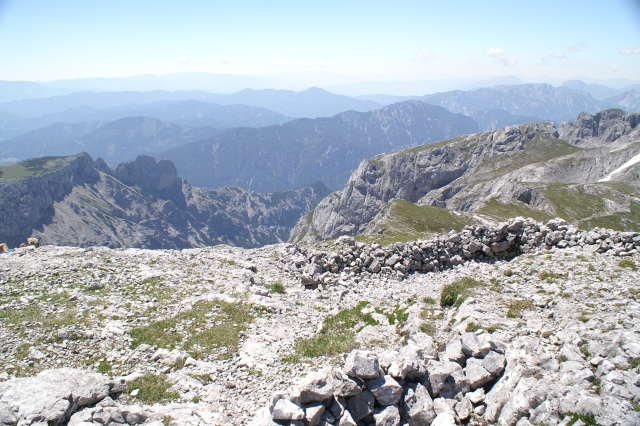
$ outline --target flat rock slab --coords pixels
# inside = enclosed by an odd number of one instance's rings
[[[109,387],[105,382],[105,378],[99,374],[68,368],[46,370],[33,377],[13,379],[0,384],[0,418],[14,418],[16,423],[29,424],[40,422],[57,424],[66,421],[70,415],[80,407],[91,405],[103,399],[109,395]]]

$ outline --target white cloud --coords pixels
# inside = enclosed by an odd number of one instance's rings
[[[505,66],[511,66],[515,65],[518,61],[518,57],[510,57],[504,53],[502,49],[496,48],[490,48],[485,54],[497,61],[501,63]]]
[[[619,71],[620,67],[619,65],[615,64],[611,64],[611,69],[615,72]]]
[[[433,61],[437,56],[436,52],[433,51],[427,48],[421,48],[419,52],[416,55],[417,59],[415,60],[420,63],[428,63]]]
[[[590,63],[590,61],[573,59],[565,62],[568,65],[572,67],[577,68]]]
[[[186,58],[181,58],[177,61],[180,63],[184,63],[183,64],[189,63],[189,59],[185,57]]]
[[[577,42],[569,47],[568,50],[572,52],[579,52],[583,50],[587,47],[588,47],[588,44],[584,42]]]
[[[229,57],[228,57],[224,57],[220,60],[225,64],[232,64],[237,59]]]
[[[553,58],[558,59],[562,59],[567,58],[567,55],[563,52],[556,52],[555,54],[551,55]]]
[[[635,47],[637,48],[629,48],[621,50],[620,53],[626,55],[636,54],[640,54],[640,47]]]

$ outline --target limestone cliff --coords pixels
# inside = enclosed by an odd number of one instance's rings
[[[622,213],[626,218],[615,218],[620,228],[625,228],[624,223],[637,220],[638,200],[635,196],[639,180],[637,160],[640,153],[639,128],[640,113],[627,114],[619,110],[608,110],[593,115],[583,113],[573,122],[563,123],[558,130],[551,121],[513,126],[499,130],[462,136],[446,141],[381,155],[362,162],[350,178],[344,189],[325,198],[313,212],[301,219],[292,232],[291,241],[310,241],[363,233],[386,204],[393,199],[400,199],[419,204],[483,213],[491,217],[501,216],[491,207],[497,203],[501,210],[508,203],[510,216],[531,213],[541,219],[559,216],[572,221],[589,220]]]

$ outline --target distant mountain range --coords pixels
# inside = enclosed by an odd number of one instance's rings
[[[344,184],[353,170],[361,160],[375,154],[435,141],[479,130],[477,123],[469,117],[449,112],[443,108],[416,101],[407,101],[369,112],[348,111],[329,118],[300,119],[281,125],[258,128],[240,128],[231,130],[208,140],[199,141],[160,153],[157,158],[169,159],[175,163],[180,175],[196,185],[205,187],[234,186],[257,191],[277,191],[296,188],[322,179],[330,188],[337,188]]]
[[[167,122],[147,117],[127,117],[111,122],[93,122],[73,124],[56,123],[41,129],[37,129],[0,144],[0,163],[8,163],[28,158],[50,156],[66,156],[87,152],[106,161],[110,165],[115,166],[124,161],[129,161],[141,154],[158,152],[184,145],[193,141],[210,138],[222,132],[211,127],[186,128]]]
[[[40,239],[41,243],[82,247],[95,246],[179,249],[224,244],[246,247],[253,247],[286,241],[291,228],[301,216],[313,208],[329,191],[321,182],[295,190],[271,194],[250,192],[235,188],[220,188],[210,191],[194,187],[179,177],[173,164],[168,161],[157,161],[150,157],[141,156],[112,170],[101,160],[94,161],[87,153],[74,156],[36,158],[0,168],[0,211],[5,212],[0,218],[0,233],[3,241],[13,248],[32,236]]]
[[[217,94],[201,91],[181,91],[169,92],[160,90],[149,92],[77,92],[66,95],[39,99],[26,99],[0,103],[0,111],[12,113],[23,118],[29,118],[49,114],[59,113],[72,108],[87,107],[98,109],[120,107],[131,104],[145,104],[161,101],[174,101],[195,100],[223,105],[246,105],[265,109],[293,117],[301,117],[311,118],[331,116],[349,110],[368,111],[380,108],[382,105],[372,101],[362,100],[334,94],[318,88],[313,88],[300,92],[268,89],[262,90],[246,89],[233,94]]]

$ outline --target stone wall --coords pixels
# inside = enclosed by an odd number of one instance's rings
[[[494,226],[467,226],[459,233],[452,232],[429,240],[399,243],[384,247],[377,244],[368,245],[354,241],[353,237],[342,236],[335,242],[343,248],[339,251],[329,252],[296,247],[305,260],[296,262],[302,284],[309,287],[335,283],[340,279],[344,280],[358,276],[383,276],[400,279],[416,272],[438,271],[472,260],[489,262],[495,259],[506,259],[536,250],[581,246],[598,253],[612,252],[618,256],[629,256],[637,253],[640,246],[640,232],[621,232],[599,228],[584,232],[560,219],[551,220],[545,224],[528,219],[517,218]]]

